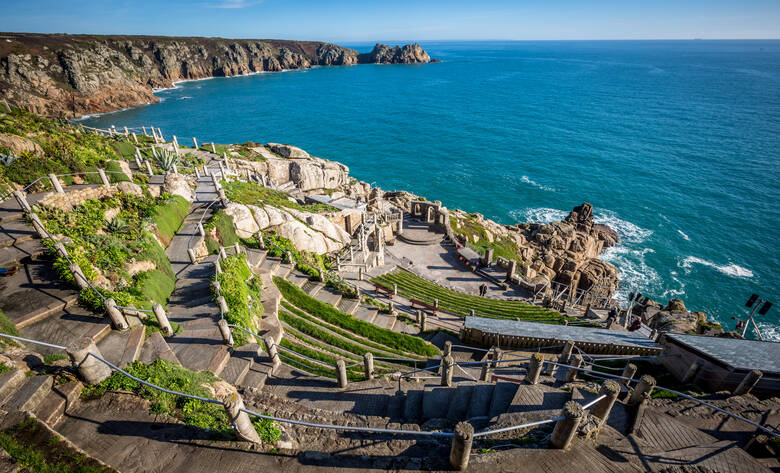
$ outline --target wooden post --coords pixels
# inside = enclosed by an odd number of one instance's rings
[[[557,421],[550,440],[553,446],[559,449],[568,449],[576,433],[580,423],[584,416],[584,411],[581,405],[574,401],[568,401],[564,406],[561,413],[563,419]]]
[[[339,387],[343,389],[347,387],[348,383],[347,373],[346,368],[345,361],[342,359],[338,359],[336,363],[338,383]]]
[[[651,395],[647,392],[643,392],[639,397],[637,401],[634,405],[634,415],[631,421],[631,423],[628,429],[628,433],[629,435],[633,434],[637,432],[641,426],[644,415],[646,411],[647,405]]]
[[[365,375],[368,380],[374,379],[374,360],[373,355],[370,351],[364,354],[364,361]]]
[[[90,354],[92,354],[102,358],[102,354],[92,339],[88,337],[83,337],[73,342],[67,347],[66,352],[73,365],[78,366],[78,372],[87,384],[97,384],[111,375],[112,371],[110,367]]]
[[[148,159],[147,161],[146,159],[145,163],[147,171],[147,172],[150,177],[154,175],[152,168]]]
[[[220,319],[217,324],[224,343],[228,346],[232,347],[234,344],[234,342],[230,328],[228,326],[228,322],[224,319]]]
[[[599,394],[607,396],[594,405],[591,411],[591,415],[601,419],[600,424],[598,425],[603,425],[607,420],[614,404],[621,390],[619,383],[613,380],[607,380],[602,383]]]
[[[574,368],[580,368],[583,362],[583,357],[579,354],[578,354],[571,357],[568,364],[572,366],[572,368],[568,368],[566,372],[566,376],[565,381],[568,383],[575,381],[578,374],[579,370]]]
[[[116,305],[115,301],[111,298],[104,300],[104,306],[114,329],[122,331],[129,328],[123,314],[119,310]]]
[[[628,404],[631,405],[637,404],[641,399],[644,394],[650,395],[656,384],[656,380],[652,376],[648,375],[643,375],[640,379],[635,388],[628,401]]]
[[[267,353],[272,363],[271,375],[275,372],[281,364],[281,362],[276,345],[274,341],[271,337],[263,338]]]
[[[54,188],[57,193],[61,194],[65,193],[60,182],[56,175],[52,173],[51,172],[48,176]]]
[[[748,394],[761,378],[763,374],[760,370],[754,369],[747,373],[743,379],[734,391],[733,394],[738,395]]]
[[[529,384],[533,385],[537,383],[543,366],[543,361],[544,359],[541,353],[534,353],[531,358],[525,381]]]
[[[451,386],[455,363],[453,357],[449,355],[442,358],[442,371],[441,386]]]
[[[98,168],[98,172],[103,186],[105,187],[109,187],[110,183],[106,175],[104,170],[102,168]]]
[[[456,470],[463,471],[468,467],[474,436],[474,429],[472,425],[465,421],[461,421],[456,425],[452,439],[450,454],[449,458],[451,467]]]

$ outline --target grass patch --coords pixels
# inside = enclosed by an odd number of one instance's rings
[[[207,236],[205,241],[207,248],[210,253],[215,253],[219,251],[220,246],[225,247],[232,246],[241,239],[236,234],[232,216],[228,215],[223,209],[219,209],[204,226]]]
[[[43,359],[44,364],[49,365],[53,364],[57,361],[68,358],[67,354],[61,353],[55,353],[47,355],[46,355]]]
[[[387,329],[383,329],[371,324],[355,318],[343,312],[304,293],[301,289],[289,282],[279,277],[274,277],[274,281],[285,299],[297,307],[327,322],[340,327],[378,343],[394,349],[426,356],[434,356],[440,352],[436,347],[418,338],[408,335],[397,333]]]
[[[444,311],[461,316],[469,316],[472,308],[478,316],[509,318],[520,320],[537,321],[560,323],[571,318],[554,311],[538,306],[518,301],[513,301],[484,298],[451,290],[438,285],[405,271],[397,271],[372,279],[372,282],[392,290],[393,284],[397,284],[399,293],[404,296],[425,302],[432,305],[437,298],[439,302],[439,308]]]
[[[151,402],[150,412],[154,414],[167,414],[177,418],[189,425],[227,436],[233,431],[223,406],[165,393],[141,384],[115,371],[109,378],[97,384],[85,387],[81,397],[88,399],[93,399],[101,396],[108,391],[124,390],[132,392]],[[193,372],[177,364],[164,360],[157,360],[147,366],[137,361],[125,368],[131,375],[164,388],[202,397],[212,398],[210,388],[218,378],[209,372]],[[254,422],[264,427],[257,430],[264,442],[275,443],[281,434],[271,421],[259,420]]]
[[[260,301],[262,287],[260,278],[254,276],[247,264],[247,258],[245,254],[241,254],[231,255],[219,261],[223,272],[215,276],[221,287],[221,294],[225,299],[229,310],[224,316],[228,323],[242,327],[255,334],[258,329],[255,323],[255,317],[260,318],[264,309]],[[248,336],[244,331],[237,330],[232,333],[237,347],[248,343]],[[215,292],[214,297],[218,297]]]
[[[338,211],[335,207],[319,203],[303,205],[289,199],[289,195],[283,192],[264,187],[256,183],[235,181],[228,182],[222,181],[221,183],[229,200],[243,204],[262,206],[267,205],[315,213],[324,213]]]
[[[15,326],[0,309],[0,332],[5,334],[14,336],[18,336],[18,331]],[[11,339],[0,337],[0,348],[12,346],[16,346],[16,342]]]
[[[498,235],[494,235],[492,242],[488,240],[486,229],[480,224],[476,216],[472,214],[465,217],[465,220],[461,221],[453,215],[450,216],[450,226],[455,233],[463,236],[467,242],[468,246],[483,255],[487,248],[493,248],[494,252],[493,257],[494,262],[499,256],[509,260],[517,260],[522,266],[522,258],[517,257],[518,248],[515,242],[510,238]]]
[[[156,206],[154,212],[153,219],[157,227],[159,234],[170,241],[179,229],[184,219],[188,214],[190,205],[188,201],[179,195],[174,196],[170,196],[165,200]]]

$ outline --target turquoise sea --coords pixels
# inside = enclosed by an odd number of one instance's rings
[[[656,41],[548,42],[440,42],[421,45],[442,63],[422,65],[369,65],[334,67],[188,82],[158,93],[161,103],[85,119],[90,126],[156,125],[169,135],[221,142],[280,142],[298,145],[315,155],[347,164],[353,176],[386,189],[404,189],[506,223],[560,219],[574,206],[588,200],[596,207],[597,220],[614,226],[623,242],[602,256],[620,269],[623,295],[637,290],[656,299],[683,298],[690,310],[702,310],[733,329],[732,315],[745,316],[744,302],[753,291],[778,303],[780,251],[780,41]],[[780,305],[758,320],[767,335],[780,341]],[[364,53],[372,44],[345,44]]]

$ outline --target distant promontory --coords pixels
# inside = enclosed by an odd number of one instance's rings
[[[172,87],[175,81],[242,75],[257,72],[307,68],[317,65],[328,66],[362,64],[426,63],[433,61],[418,43],[392,47],[377,43],[371,52],[362,54],[355,50],[324,42],[273,40],[251,40],[191,37],[69,35],[59,34],[0,33],[0,96],[13,104],[22,104],[31,111],[43,115],[67,118],[112,111],[160,101],[152,92],[156,89]]]

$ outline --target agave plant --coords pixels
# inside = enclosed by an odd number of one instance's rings
[[[0,152],[0,164],[5,165],[3,166],[8,166],[15,161],[15,160],[21,158],[10,153],[6,154]]]
[[[123,219],[119,217],[115,217],[110,221],[106,222],[106,230],[111,233],[124,233],[128,226],[128,223]]]
[[[153,153],[152,160],[156,166],[166,173],[173,172],[177,163],[179,162],[179,155],[172,151],[153,147],[152,149]]]

